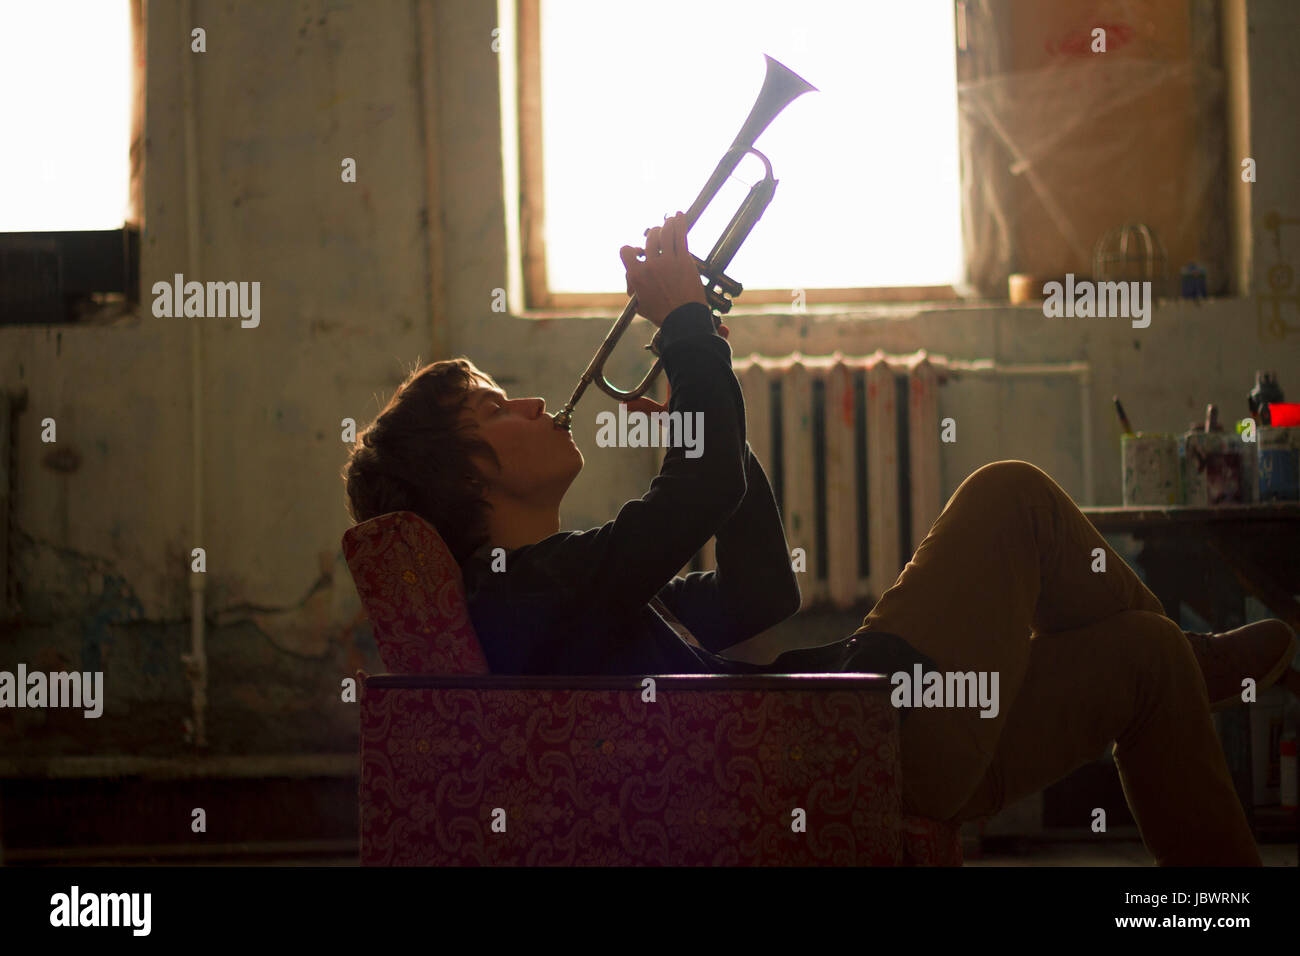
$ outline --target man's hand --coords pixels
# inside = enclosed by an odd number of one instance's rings
[[[688,250],[684,215],[679,211],[675,216],[667,218],[665,224],[646,230],[646,248],[625,246],[620,249],[620,256],[625,266],[628,294],[637,296],[637,312],[648,319],[657,327],[661,327],[664,320],[674,309],[689,302],[708,304],[698,268]]]
[[[639,411],[649,414],[668,411],[668,404],[671,393],[671,384],[666,385],[665,404],[661,404],[644,396],[625,403],[630,411]],[[718,332],[724,339],[728,337],[729,331],[727,326],[719,325]]]

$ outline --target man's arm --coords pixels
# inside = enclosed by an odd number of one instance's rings
[[[743,502],[718,531],[716,547],[717,571],[695,572],[670,580],[658,596],[707,649],[716,653],[745,640],[790,617],[800,609],[801,597],[796,575],[791,568],[789,551],[779,511],[767,476],[747,442],[745,446],[747,489]]]
[[[561,599],[586,605],[596,604],[615,611],[631,611],[646,605],[691,557],[722,528],[747,497],[743,397],[731,365],[731,347],[715,330],[710,308],[701,303],[686,303],[669,314],[662,323],[661,358],[671,386],[669,411],[700,417],[702,445],[699,457],[687,457],[685,447],[669,448],[660,471],[643,498],[627,502],[612,521],[583,533],[560,533],[512,553],[511,560],[532,562],[564,592]],[[611,642],[626,636],[610,634]]]

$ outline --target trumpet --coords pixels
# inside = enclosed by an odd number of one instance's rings
[[[777,184],[770,161],[752,145],[781,111],[799,96],[816,88],[766,53],[766,74],[762,88],[741,129],[685,215],[687,233],[712,201],[727,179],[747,154],[754,154],[764,164],[765,177],[753,186],[705,259],[692,255],[704,281],[706,298],[712,310],[715,329],[720,325],[720,316],[730,310],[733,299],[744,291],[741,285],[724,272],[772,199]],[[643,396],[661,371],[662,363],[657,357],[654,365],[635,389],[624,391],[610,383],[603,373],[605,363],[636,314],[637,298],[633,295],[585,371],[567,403],[554,419],[556,428],[571,430],[573,408],[592,382],[616,400],[624,402]],[[653,342],[643,347],[658,356],[658,346]]]

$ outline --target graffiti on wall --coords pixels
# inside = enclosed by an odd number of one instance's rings
[[[1257,290],[1257,314],[1260,339],[1264,341],[1276,341],[1284,339],[1290,333],[1300,333],[1300,289],[1296,288],[1294,268],[1283,260],[1282,231],[1284,226],[1300,225],[1300,217],[1284,217],[1275,211],[1267,214],[1263,220],[1264,231],[1272,235],[1276,261],[1268,267],[1266,274],[1267,290]]]

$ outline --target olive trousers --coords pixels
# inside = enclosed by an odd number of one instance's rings
[[[874,633],[897,634],[944,672],[997,672],[1000,699],[996,716],[981,716],[980,707],[913,707],[901,727],[904,812],[957,822],[989,816],[1099,757],[1111,743],[1126,799],[1146,845],[1159,865],[1260,866],[1261,858],[1236,793],[1211,718],[1206,688],[1188,640],[1136,574],[1108,545],[1061,487],[1042,470],[1024,461],[998,461],[976,470],[959,486],[893,586],[884,593],[854,636],[861,640]],[[1077,823],[1081,829],[1094,826],[1095,813]]]

